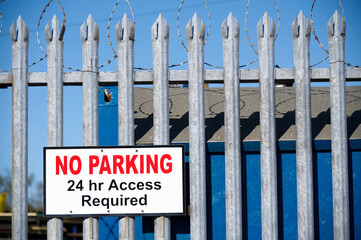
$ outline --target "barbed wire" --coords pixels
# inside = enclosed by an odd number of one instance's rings
[[[110,23],[112,19],[113,13],[114,15],[115,10],[118,5],[120,1],[121,0],[118,0],[112,10],[108,21],[107,28],[107,35],[108,43],[114,55],[111,59],[107,60],[107,62],[103,64],[99,67],[99,69],[106,66],[106,65],[110,64],[113,60],[117,58],[118,56],[115,51],[112,45],[112,43],[110,39]],[[125,0],[128,5],[129,9],[130,13],[131,11],[133,22],[133,24],[135,24],[135,20],[134,13],[130,4],[128,0]]]
[[[114,55],[114,56],[105,63],[97,68],[100,69],[111,63],[115,59],[118,57],[110,39],[110,23],[112,19],[114,13],[116,9],[120,2],[120,0],[117,0],[111,12],[108,20],[107,29],[107,33],[108,43]],[[32,67],[43,60],[47,57],[47,53],[43,48],[40,41],[39,35],[39,31],[40,23],[42,19],[45,12],[50,5],[53,0],[49,0],[42,11],[39,18],[37,25],[37,40],[40,48],[44,55],[43,57],[27,66]],[[313,23],[311,29],[318,44],[323,50],[326,54],[328,55],[318,62],[310,66],[311,68],[316,66],[320,64],[329,58],[329,52],[321,42],[317,35]],[[247,19],[249,11],[250,1],[252,0],[248,0],[246,8],[245,19],[245,28],[246,36],[249,42],[251,48],[252,48],[256,55],[258,55],[258,52],[255,47],[251,40],[248,29],[247,23],[248,23]],[[178,36],[183,47],[188,51],[187,47],[183,41],[180,33],[179,22],[180,14],[184,1],[185,0],[181,0],[177,13],[177,30]],[[202,1],[207,11],[208,17],[208,29],[204,43],[206,45],[211,29],[211,18],[209,9],[205,0]],[[278,18],[277,23],[277,30],[275,36],[275,40],[279,34],[280,22],[280,11],[276,0],[274,0]],[[66,15],[63,6],[59,0],[56,0],[61,8],[63,15],[63,26],[66,22]],[[129,8],[130,13],[131,12],[133,24],[135,24],[135,18],[133,10],[128,0],[125,0]],[[180,63],[176,64],[169,65],[168,68],[173,68],[181,66],[189,62],[185,61]],[[312,18],[316,0],[314,0],[311,7],[310,16],[310,20],[313,22]],[[0,10],[0,34],[2,33],[3,23],[3,16]],[[63,67],[73,71],[83,72],[87,72],[80,69],[69,67],[64,65]],[[238,67],[241,68],[248,66],[258,61],[258,58],[248,63]],[[139,70],[150,71],[154,69],[152,68],[134,67],[134,69]],[[223,69],[223,67],[218,66],[205,62],[203,63],[206,65],[215,68]],[[341,9],[344,17],[345,15],[344,9],[341,0],[338,0]],[[344,61],[345,65],[356,68],[360,67]],[[12,72],[11,68],[10,70],[0,70],[0,72]],[[7,0],[0,0],[0,4],[1,3]],[[275,65],[276,68],[280,68],[276,63]]]
[[[250,65],[258,61],[259,59],[258,58],[246,64],[238,66],[240,67],[238,68],[242,68]]]
[[[3,19],[1,11],[0,12],[0,35],[2,33],[3,23]],[[10,72],[13,70],[0,70],[0,72]],[[4,2],[6,0],[0,0],[0,3]]]
[[[251,48],[252,48],[256,55],[258,55],[258,51],[255,48],[253,43],[252,43],[250,35],[249,35],[247,23],[248,23],[247,17],[248,15],[248,10],[250,3],[251,0],[248,0],[246,7],[245,18],[245,28],[246,36],[249,42]],[[276,1],[277,0],[274,0],[274,3],[276,8],[278,20],[277,21],[277,30],[275,35],[275,39],[277,39],[279,31],[280,25],[280,13],[278,5]]]
[[[44,55],[43,57],[42,57],[38,60],[29,65],[28,67],[31,67],[37,64],[43,60],[47,57],[47,54],[43,48],[40,41],[39,34],[39,29],[40,23],[42,19],[43,15],[46,11],[46,10],[50,5],[51,2],[55,0],[49,0],[48,2],[42,11],[40,16],[38,20],[37,27],[37,38],[38,44],[40,48]],[[65,27],[66,21],[66,15],[63,7],[60,1],[61,0],[57,0],[62,10],[63,16],[63,21],[62,23]]]
[[[188,60],[185,61],[178,64],[173,64],[168,67],[168,68],[172,68],[180,66],[185,64],[188,63]]]
[[[329,52],[324,46],[319,39],[317,35],[313,24],[311,26],[312,33],[314,34],[314,38],[318,43],[319,47],[322,48],[327,55],[327,56],[318,62],[310,66],[311,68],[320,64],[325,61],[325,60],[329,58]],[[313,11],[316,1],[317,0],[314,0],[311,7],[310,16],[310,21],[313,23],[312,15],[313,15]],[[338,0],[340,7],[342,11],[343,16],[345,17],[345,14],[343,6],[341,2],[341,0]],[[359,67],[357,66],[353,65],[349,63],[345,62],[345,64],[348,66]]]
[[[0,35],[2,33],[3,23],[3,19],[1,11],[0,12]]]
[[[326,56],[326,57],[314,64],[310,65],[310,68],[314,67],[320,64],[325,61],[325,60],[329,58],[329,55]]]
[[[182,39],[179,26],[179,18],[180,12],[182,8],[182,6],[184,2],[184,0],[181,0],[181,2],[178,9],[177,14],[177,22],[176,20],[177,26],[177,30],[178,36],[180,40],[181,43],[187,52],[188,52],[188,49]],[[204,46],[207,43],[209,35],[210,35],[211,26],[211,22],[210,13],[209,9],[205,1],[206,0],[202,0],[203,3],[207,11],[208,17],[208,28],[206,36],[204,43]]]
[[[251,38],[248,31],[248,27],[247,23],[248,23],[247,17],[249,12],[248,11],[248,10],[250,3],[251,0],[248,0],[246,7],[245,18],[245,26],[246,38],[248,39],[250,46],[253,50],[256,55],[258,55],[258,51],[256,50],[254,45],[251,40]],[[275,41],[277,38],[279,33],[280,25],[280,13],[278,5],[276,1],[277,0],[273,0],[276,8],[278,21],[277,19],[277,30],[275,36]],[[246,64],[239,66],[239,68],[242,68],[250,65],[258,61],[259,60],[258,58]],[[276,64],[275,66],[276,68],[280,68],[279,65]]]
[[[99,77],[100,72],[98,67],[97,71],[87,70],[83,70],[75,68],[74,68],[67,66],[63,65],[63,67],[73,71],[80,72],[85,72],[96,73]]]
[[[182,39],[180,31],[179,23],[180,13],[182,9],[182,6],[184,2],[184,0],[181,0],[181,2],[178,8],[177,15],[176,23],[177,25],[177,33],[180,41],[185,50],[188,52],[188,49]],[[206,36],[204,43],[204,45],[207,43],[211,28],[211,22],[210,13],[209,9],[205,0],[202,0],[203,3],[206,9],[208,17],[208,28]],[[183,62],[178,64],[174,64],[168,67],[170,68],[177,67],[182,65],[188,62],[189,61],[185,61]],[[216,68],[220,68],[222,67],[214,66],[215,65],[205,63],[205,64]]]

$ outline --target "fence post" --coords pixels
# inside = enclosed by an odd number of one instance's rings
[[[334,233],[334,239],[350,239],[350,226],[349,203],[348,163],[347,129],[346,101],[345,82],[345,38],[346,22],[344,16],[340,22],[340,14],[336,11],[327,24],[329,45],[330,84],[331,118],[332,158],[333,213]]]
[[[305,16],[301,10],[299,14],[292,25],[294,52],[295,81],[296,101],[296,123],[297,133],[296,150],[297,182],[297,195],[298,227],[298,239],[314,239],[314,232],[313,179],[312,139],[311,122],[311,107],[310,74],[310,43],[311,21],[307,20],[305,25]]]
[[[192,239],[207,239],[207,234],[206,198],[206,171],[205,142],[205,117],[204,82],[204,48],[205,26],[202,20],[199,28],[199,16],[195,13],[193,17],[188,23],[186,27],[188,50],[188,68],[189,90],[189,157],[190,199],[190,230]]]
[[[223,23],[221,27],[222,32],[223,46],[224,76],[225,106],[225,158],[226,190],[226,239],[242,239],[242,198],[241,167],[241,156],[240,133],[240,103],[239,82],[239,46],[240,26],[238,22],[231,13]]]
[[[129,19],[125,13],[122,19],[122,25],[119,21],[116,27],[116,34],[118,50],[118,128],[119,126],[118,135],[118,145],[123,146],[130,146],[134,145],[134,80],[133,76],[134,64],[134,38],[135,28],[133,23]],[[128,239],[130,240],[135,238],[135,221],[134,217],[121,217],[119,221],[119,239],[122,240]]]
[[[153,98],[154,124],[154,145],[169,145],[169,99],[168,86],[169,78],[168,69],[169,47],[169,26],[165,19],[160,15],[151,28],[153,56],[153,85],[154,83]],[[162,216],[156,218],[154,222],[154,239],[171,239],[171,225],[170,218]]]
[[[90,14],[85,24],[85,21],[81,27],[82,54],[83,68],[82,76],[83,92],[83,146],[96,146],[99,144],[98,131],[98,77],[98,58],[99,36],[99,28]],[[83,239],[99,239],[99,230],[98,219],[90,217],[83,221]]]
[[[277,194],[277,166],[276,143],[275,107],[275,89],[274,66],[274,52],[275,30],[275,24],[266,12],[257,25],[258,44],[259,54],[260,107],[260,120],[261,142],[261,200],[262,222],[262,239],[278,239],[278,217]]]
[[[59,33],[59,22],[55,14],[52,20],[52,28],[49,22],[45,28],[45,32],[47,47],[47,95],[47,135],[47,142],[48,146],[63,146],[63,36],[65,29],[65,25],[63,24]],[[63,239],[63,223],[61,219],[57,218],[52,218],[47,223],[47,239],[58,240]]]
[[[311,113],[310,76],[310,39],[311,23],[308,18],[305,26],[305,17],[301,11],[298,16],[292,24],[294,51],[295,80],[296,102],[296,118],[297,136],[296,149],[297,163],[297,198],[298,220],[298,239],[314,239],[314,223],[313,190],[313,171],[312,148]]]
[[[22,18],[19,15],[16,25],[17,30],[15,30],[15,24],[13,23],[10,29],[10,35],[12,47],[12,53],[13,93],[12,100],[13,104],[12,111],[12,195],[12,239],[28,239],[28,186],[27,182],[28,174],[28,52],[29,30]]]

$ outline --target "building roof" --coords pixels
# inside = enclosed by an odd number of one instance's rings
[[[276,89],[276,135],[278,140],[296,140],[295,114],[295,87],[281,87]],[[241,137],[242,141],[260,141],[260,127],[259,123],[260,119],[259,108],[259,88],[241,88],[240,93],[240,107]],[[206,102],[205,107],[206,140],[209,142],[224,142],[224,88],[205,88],[205,95]],[[153,143],[153,88],[135,88],[135,137],[138,144]],[[171,142],[188,142],[188,88],[169,88],[170,128],[170,138]],[[330,108],[330,96],[328,87],[312,87],[311,94],[312,134],[314,139],[331,139]],[[361,139],[361,86],[346,87],[346,93],[348,134],[348,138],[353,139]]]

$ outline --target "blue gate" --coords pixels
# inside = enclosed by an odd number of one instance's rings
[[[242,189],[243,235],[244,239],[261,239],[261,187],[260,164],[260,142],[242,142],[242,149],[242,171],[242,180],[243,184]],[[208,239],[226,239],[225,181],[225,151],[223,142],[208,142],[206,147],[207,153],[207,225]],[[284,239],[297,239],[297,200],[296,165],[296,141],[278,141],[278,174],[278,182],[279,222],[281,226],[279,234]],[[332,171],[331,158],[331,140],[315,140],[313,144],[314,168],[314,178],[315,198],[314,202],[315,212],[315,230],[320,239],[333,239]],[[349,140],[349,150],[350,186],[351,233],[354,239],[361,239],[361,184],[361,139]],[[99,97],[99,142],[101,146],[118,145],[118,102],[116,94],[112,98],[110,102],[104,100],[104,87],[101,87]],[[172,239],[190,239],[190,218],[187,216],[171,217],[171,229]],[[135,239],[154,239],[154,217],[135,217]],[[99,223],[100,239],[118,239],[118,217],[101,217]],[[186,154],[186,183],[189,190],[188,174],[189,152],[188,143],[184,143]],[[117,93],[117,87],[107,87],[111,92]],[[189,191],[187,192],[187,207],[189,204]]]

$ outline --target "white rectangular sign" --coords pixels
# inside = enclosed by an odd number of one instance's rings
[[[185,214],[184,175],[184,146],[146,146],[124,147],[115,147],[44,147],[44,216],[89,216],[112,215],[170,215]]]

